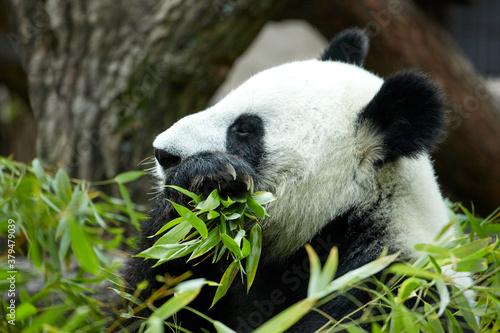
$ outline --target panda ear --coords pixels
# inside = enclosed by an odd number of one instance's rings
[[[349,29],[343,31],[336,36],[325,50],[320,59],[323,61],[337,61],[354,64],[360,67],[362,67],[365,58],[368,52],[369,46],[369,38],[363,30],[357,29]]]
[[[386,80],[378,92],[360,114],[358,120],[358,140],[361,141],[363,159],[367,158],[377,165],[403,157],[414,157],[419,154],[431,150],[444,133],[443,127],[445,123],[444,104],[442,95],[438,87],[424,75],[418,72],[409,70],[397,73]]]

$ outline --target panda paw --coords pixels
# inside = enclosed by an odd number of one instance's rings
[[[166,179],[166,184],[179,186],[197,194],[202,194],[209,195],[215,188],[223,195],[239,193],[253,192],[254,180],[256,176],[255,172],[251,166],[245,161],[237,156],[225,153],[211,152],[204,152],[191,156],[185,160],[174,169]]]

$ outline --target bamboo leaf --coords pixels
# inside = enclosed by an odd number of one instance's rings
[[[211,308],[215,305],[217,301],[225,295],[238,271],[237,261],[233,261],[226,270],[222,277],[218,287],[215,294],[213,301],[210,307]]]
[[[64,232],[61,238],[61,239],[58,252],[59,259],[62,260],[65,258],[68,252],[69,248],[71,244],[71,238],[69,228],[66,228]]]
[[[118,174],[114,179],[117,183],[122,184],[128,183],[133,181],[139,178],[145,174],[145,172],[141,170],[136,170],[132,171],[129,171]]]
[[[161,259],[165,262],[180,257],[193,251],[196,248],[190,247],[200,241],[194,240],[193,241],[181,243],[182,244],[165,244],[155,245],[141,252],[134,256],[139,257],[154,259]]]
[[[80,306],[75,309],[75,310],[67,320],[65,324],[61,329],[62,332],[73,332],[77,331],[83,326],[84,322],[88,319],[91,312],[90,308],[87,306]]]
[[[265,209],[249,194],[247,194],[246,199],[247,199],[246,203],[251,211],[255,213],[260,219],[264,219],[265,215]]]
[[[62,198],[65,202],[69,202],[70,200],[72,191],[71,184],[69,177],[67,173],[64,169],[59,169],[56,174],[55,179],[54,185],[55,189],[54,189],[58,196]]]
[[[173,297],[163,304],[156,310],[153,313],[148,321],[153,317],[153,320],[158,319],[162,321],[168,319],[175,313],[182,309],[193,300],[194,300],[199,293],[205,281],[204,279],[197,279],[195,280],[187,281],[178,285],[175,290],[176,290]]]
[[[438,312],[438,316],[444,315],[443,314],[447,307],[450,302],[450,295],[447,287],[443,279],[439,279],[437,280],[436,281],[436,285],[439,295],[439,301],[440,307]]]
[[[345,328],[348,333],[368,333],[365,330],[359,327],[355,326],[349,326]]]
[[[211,220],[213,220],[220,216],[220,213],[216,212],[218,211],[210,210],[208,213],[208,218]]]
[[[431,254],[440,258],[445,257],[447,257],[446,258],[450,256],[450,250],[447,249],[443,247],[431,244],[415,244],[414,249],[421,252],[425,252]]]
[[[421,285],[421,280],[417,278],[413,277],[404,280],[399,290],[398,294],[398,298],[400,302],[403,302],[407,300],[413,291]]]
[[[327,287],[329,283],[331,283],[334,278],[338,265],[338,252],[337,247],[332,247],[325,263],[321,272],[318,283],[319,288],[323,289]]]
[[[124,200],[127,211],[128,214],[132,222],[137,229],[138,230],[140,230],[140,225],[136,215],[135,212],[134,208],[133,203],[127,190],[124,184],[119,182],[117,182],[122,199]]]
[[[305,244],[305,248],[307,252],[310,264],[309,281],[307,294],[308,298],[313,298],[319,295],[325,286],[320,286],[321,264],[319,258],[313,249],[310,244]]]
[[[157,317],[150,317],[146,322],[147,326],[146,330],[143,332],[148,333],[164,333],[165,331],[165,326],[163,320]],[[144,324],[142,324],[138,332],[142,332],[144,329]],[[132,317],[132,315],[129,316]]]
[[[246,238],[242,238],[241,256],[241,258],[239,259],[245,258],[249,255],[251,251],[251,247],[250,243]]]
[[[191,198],[197,204],[201,202],[201,200],[200,196],[196,195],[196,194],[178,186],[170,185],[165,185],[165,187],[174,189]]]
[[[178,217],[170,221],[158,230],[154,235],[148,237],[153,237],[158,235],[171,228],[185,221],[186,220],[182,217]]]
[[[371,262],[351,271],[332,281],[322,293],[320,297],[323,297],[332,293],[335,291],[358,282],[379,272],[395,261],[399,255],[399,253],[395,253],[395,254],[384,256],[377,259]]]
[[[488,269],[488,263],[486,259],[482,258],[477,258],[479,259],[466,259],[458,260],[454,265],[454,270],[458,272],[480,272],[484,271]]]
[[[235,203],[235,201],[234,201],[229,197],[228,196],[227,200],[225,200],[221,199],[221,201],[222,205],[226,208],[230,207],[231,205]]]
[[[234,238],[234,240],[238,246],[239,247],[241,247],[241,242],[246,233],[244,229],[240,229],[242,230],[239,230]]]
[[[414,317],[407,308],[403,305],[396,305],[393,311],[392,319],[390,325],[390,332],[401,332],[418,333],[418,327],[414,323]]]
[[[28,250],[29,256],[31,261],[35,266],[40,268],[43,262],[43,257],[39,242],[38,241],[37,236],[37,232],[36,234],[32,236],[29,240],[30,240],[30,245]]]
[[[458,323],[458,322],[455,316],[447,309],[445,312],[447,320],[448,320],[450,326],[449,331],[449,332],[458,333],[463,333],[463,331],[461,327],[462,325]],[[478,330],[474,332],[481,332]]]
[[[252,332],[255,333],[278,333],[283,332],[289,328],[309,312],[312,307],[317,301],[316,299],[309,299],[307,298],[303,300],[296,303],[278,314]]]
[[[377,323],[372,323],[372,331],[370,332],[375,333],[382,333],[382,329],[381,328]]]
[[[470,306],[470,304],[468,300],[463,294],[460,294],[455,297],[455,301],[458,306],[459,306],[460,310],[458,314],[456,315],[459,315],[463,317],[467,323],[472,329],[475,332],[480,332],[476,318]]]
[[[64,316],[68,310],[67,304],[62,303],[49,307],[45,307],[43,312],[38,315],[31,321],[27,332],[42,332],[44,327],[47,325],[52,325],[57,322],[61,320],[65,320]]]
[[[223,244],[233,253],[237,256],[241,256],[241,252],[240,248],[233,238],[226,234],[222,234],[221,237]]]
[[[439,317],[433,309],[433,308],[430,304],[426,303],[424,303],[424,309],[426,313],[430,314],[426,317],[428,325],[428,330],[433,333],[445,333],[441,321],[440,323]]]
[[[167,244],[175,244],[182,240],[192,229],[192,225],[187,221],[186,221],[181,216],[182,222],[177,225],[170,230],[162,236],[155,242],[154,246],[158,245]]]
[[[262,247],[262,235],[261,237],[262,229],[259,224],[255,224],[250,231],[249,237],[249,241],[251,246],[251,251],[249,255],[246,260],[247,285],[247,292],[248,292],[255,278],[256,273],[258,265],[260,258]]]
[[[483,239],[487,238],[487,234],[482,228],[480,224],[477,220],[475,216],[464,207],[461,204],[460,207],[464,213],[465,213],[468,218],[468,222],[470,223],[472,231],[476,233],[478,237]]]
[[[455,257],[460,258],[464,258],[468,256],[472,255],[478,251],[482,250],[483,248],[488,246],[490,243],[490,239],[488,238],[484,238],[466,244],[451,250],[450,251]]]
[[[272,194],[273,193],[263,191],[259,191],[252,194],[252,196],[256,202],[262,206],[266,204],[274,201],[278,199]]]
[[[40,161],[37,157],[32,162],[33,171],[40,184],[44,189],[48,190],[49,188],[49,181]]]
[[[216,209],[220,204],[220,198],[217,189],[214,189],[207,198],[204,202],[201,208],[202,211],[207,211]]]
[[[218,244],[221,240],[221,238],[219,232],[219,227],[216,227],[210,231],[207,237],[200,244],[195,251],[194,250],[191,256],[188,260],[190,260],[198,257],[203,255],[209,251]]]
[[[20,322],[29,318],[30,317],[34,316],[38,311],[36,307],[33,304],[24,302],[17,307],[16,308],[15,316],[16,322]]]
[[[114,288],[109,288],[115,292],[121,297],[137,305],[141,305],[143,302],[139,299],[133,295],[130,294],[116,289]]]
[[[161,265],[169,261],[186,256],[196,249],[196,243],[200,241],[191,241],[194,242],[189,244],[183,243],[184,247],[182,247],[178,249],[173,249],[170,251],[166,252],[164,257],[159,258],[158,262],[152,266],[153,268]]]
[[[77,223],[73,220],[69,220],[69,227],[71,239],[72,248],[76,258],[81,267],[92,274],[97,275],[99,270],[98,267],[98,260],[93,248],[84,231],[83,226]]]
[[[181,205],[175,203],[169,200],[168,200],[174,207],[181,217],[182,217],[192,225],[200,234],[205,239],[208,235],[208,230],[206,224],[191,211],[187,208]]]
[[[237,332],[228,327],[221,322],[219,321],[213,321],[212,324],[214,325],[214,329],[215,327],[217,333],[237,333]]]
[[[422,269],[414,267],[409,264],[403,263],[399,264],[395,264],[393,265],[389,268],[389,272],[392,273],[398,274],[404,276],[414,276],[429,280],[438,279],[443,279],[440,275],[425,269]]]

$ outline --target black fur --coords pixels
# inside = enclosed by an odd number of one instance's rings
[[[336,36],[329,45],[321,56],[321,60],[326,61],[339,61],[356,65],[362,67],[369,48],[369,41],[368,37],[364,31],[359,29],[349,29],[343,31]]]
[[[265,134],[263,121],[259,116],[248,114],[243,114],[235,120],[233,124],[228,128],[226,136],[226,148],[228,153],[240,156],[242,158],[248,162],[256,171],[262,163],[264,159],[265,152],[264,147],[264,136]]]
[[[443,128],[445,121],[445,116],[443,108],[443,98],[437,86],[424,75],[412,70],[395,73],[387,79],[375,96],[359,115],[358,122],[362,124],[368,121],[377,132],[383,136],[383,157],[375,163],[380,164],[403,157],[414,157],[423,152],[430,151],[444,133]]]

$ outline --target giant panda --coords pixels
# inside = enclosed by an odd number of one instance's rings
[[[448,221],[447,209],[437,183],[428,153],[442,137],[445,120],[442,93],[425,75],[408,69],[384,79],[362,68],[368,49],[368,39],[363,31],[352,29],[339,33],[319,59],[287,63],[256,74],[212,107],[181,119],[154,139],[155,167],[159,193],[149,220],[144,222],[137,252],[151,247],[156,239],[149,237],[177,215],[168,200],[186,204],[188,198],[163,184],[177,185],[198,193],[217,188],[228,193],[247,191],[248,178],[253,179],[255,189],[269,191],[280,198],[266,207],[269,217],[263,221],[261,262],[253,285],[247,295],[245,283],[237,278],[225,296],[208,311],[216,288],[204,287],[200,295],[190,306],[240,332],[251,331],[287,307],[306,297],[308,281],[308,258],[303,245],[309,242],[323,260],[334,245],[339,253],[338,277],[377,258],[384,249],[411,255],[414,244],[432,241]],[[131,291],[144,279],[150,283],[139,297],[144,300],[162,284],[155,279],[157,275],[178,276],[190,270],[193,278],[203,277],[218,282],[229,263],[212,264],[210,260],[193,263],[180,259],[155,267],[153,260],[130,258],[123,271],[123,277]],[[352,290],[350,297],[337,297],[322,306],[321,310],[338,321],[369,299],[361,290]],[[214,327],[200,317],[184,310],[177,314],[175,322],[194,332]],[[312,311],[293,326],[290,332],[312,332],[326,323],[326,318]],[[141,315],[149,316],[146,309]]]

